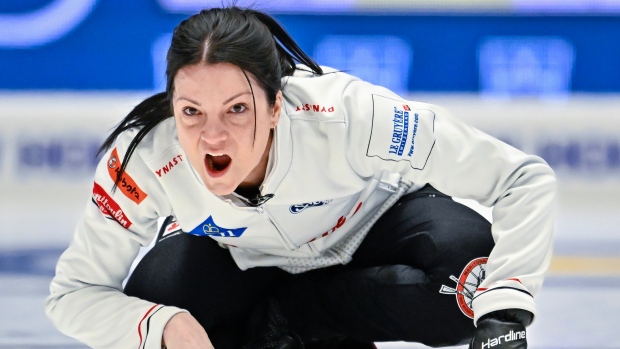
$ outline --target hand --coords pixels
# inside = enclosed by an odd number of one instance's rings
[[[188,313],[178,313],[171,318],[166,325],[163,332],[163,344],[168,349],[214,349],[205,330],[204,329],[193,316]]]
[[[478,322],[476,331],[468,349],[527,349],[526,331],[525,326],[531,322],[532,318],[532,314],[527,311],[519,309],[508,309],[494,312],[493,312],[482,317]]]

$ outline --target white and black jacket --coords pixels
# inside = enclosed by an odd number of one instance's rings
[[[273,194],[272,198],[257,207],[248,206],[237,196],[220,197],[210,193],[189,163],[179,143],[173,118],[167,119],[150,132],[137,148],[117,189],[112,191],[117,171],[136,130],[123,133],[97,166],[92,195],[78,224],[71,244],[59,260],[46,305],[47,315],[61,331],[95,348],[160,348],[163,328],[172,315],[185,310],[125,296],[122,292],[122,284],[140,247],[148,245],[156,235],[158,218],[173,215],[183,232],[207,236],[226,246],[241,269],[263,266],[276,266],[293,273],[339,263],[347,263],[371,226],[400,197],[429,183],[441,192],[463,199],[473,199],[486,206],[493,206],[492,234],[496,244],[488,260],[486,278],[478,290],[473,305],[475,320],[491,311],[508,308],[521,308],[536,314],[533,296],[539,289],[551,259],[556,187],[554,173],[542,159],[526,154],[467,125],[438,106],[405,100],[387,89],[367,83],[347,74],[326,69],[328,73],[320,77],[298,70],[294,76],[285,78],[283,108],[272,146],[266,178],[260,188],[262,195]]]

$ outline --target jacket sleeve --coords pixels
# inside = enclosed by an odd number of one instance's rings
[[[52,323],[62,332],[94,348],[161,348],[161,340],[164,326],[173,315],[184,310],[126,296],[122,291],[122,282],[127,276],[131,265],[141,246],[148,245],[156,234],[158,217],[170,210],[161,187],[136,150],[116,190],[112,190],[117,169],[119,169],[127,146],[133,135],[126,133],[120,136],[115,147],[107,152],[98,165],[90,198],[75,230],[72,242],[59,259],[56,269],[56,274],[51,283],[50,294],[45,303],[45,310]]]
[[[492,206],[492,234],[496,244],[488,259],[485,279],[474,294],[473,306],[475,323],[483,315],[492,311],[510,308],[524,309],[537,314],[533,298],[540,288],[551,259],[556,206],[556,179],[553,171],[540,157],[526,154],[462,122],[440,107],[405,100],[383,88],[358,81],[350,84],[345,91],[343,100],[349,137],[347,147],[351,150],[350,163],[361,175],[370,176],[383,170],[395,171],[419,186],[428,183],[440,191],[454,197],[474,200],[487,207]]]

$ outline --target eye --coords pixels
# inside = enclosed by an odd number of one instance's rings
[[[247,108],[245,105],[241,104],[236,104],[230,108],[230,112],[235,113],[241,113],[248,109]]]
[[[186,107],[182,109],[183,114],[187,116],[194,116],[199,114],[199,112],[196,108],[190,107]]]

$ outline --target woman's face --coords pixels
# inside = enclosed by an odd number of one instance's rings
[[[216,195],[226,195],[232,193],[239,186],[256,186],[261,184],[264,179],[272,136],[272,130],[278,122],[281,108],[282,93],[278,92],[274,106],[269,106],[266,93],[254,79],[252,75],[248,74],[253,89],[256,106],[254,107],[252,92],[245,76],[240,68],[227,62],[209,65],[201,64],[190,65],[180,69],[174,79],[174,89],[172,101],[179,140],[189,160],[209,190]],[[256,117],[256,137],[254,133]]]

